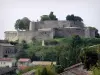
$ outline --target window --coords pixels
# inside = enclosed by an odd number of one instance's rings
[[[5,62],[4,63],[5,65]]]

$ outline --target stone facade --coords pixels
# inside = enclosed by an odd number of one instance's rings
[[[0,43],[0,58],[9,57],[14,57],[16,53],[15,48],[13,45],[6,43]]]
[[[12,58],[0,58],[0,67],[15,67],[16,65],[16,59]]]
[[[85,27],[83,23],[78,21],[41,21],[35,22],[31,21],[30,24],[29,31],[6,31],[5,34],[5,39],[11,41],[20,40],[18,41],[26,40],[27,42],[31,42],[32,38],[34,38],[38,40],[44,40],[53,39],[55,37],[69,37],[75,35],[79,35],[81,37],[91,38],[92,36],[92,38],[95,37],[95,29],[89,27]]]

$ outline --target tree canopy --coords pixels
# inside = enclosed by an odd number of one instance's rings
[[[53,11],[52,13],[51,11],[49,15],[42,15],[41,17],[41,21],[52,20],[58,20],[54,14],[53,15]]]
[[[71,15],[67,15],[66,20],[73,21],[78,21],[82,22],[84,20],[80,17],[78,16],[74,16],[73,14]]]
[[[15,27],[16,30],[29,30],[29,28],[30,20],[26,17],[24,17],[24,18],[16,20]]]

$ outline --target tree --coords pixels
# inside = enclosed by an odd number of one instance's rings
[[[66,20],[73,21],[78,21],[82,22],[84,20],[80,17],[78,16],[74,16],[73,14],[71,15],[67,15]]]
[[[29,28],[30,20],[26,17],[22,18],[24,19],[18,19],[15,24],[15,29],[18,30],[29,30]]]
[[[51,11],[49,15],[42,15],[41,17],[41,21],[52,20],[58,20],[54,14],[53,15],[53,11],[52,13]]]
[[[16,57],[17,59],[22,58],[27,58],[28,56],[25,50],[22,49],[18,52],[17,53]]]
[[[75,64],[80,62],[80,59],[81,47],[82,40],[81,39],[78,35],[74,36],[73,37],[69,44],[67,45],[62,46],[58,46],[56,47],[57,53],[57,65],[61,65],[64,69],[65,68]]]
[[[41,21],[51,20],[50,19],[48,15],[47,15],[42,15],[41,17]]]
[[[82,45],[82,40],[79,35],[74,35],[72,38],[71,45],[72,47],[76,47],[77,46]]]
[[[54,14],[52,13],[54,12],[50,12],[49,16],[50,20],[58,20]]]
[[[45,66],[42,70],[41,75],[48,75],[46,67]]]
[[[96,66],[96,64],[98,60],[98,55],[96,51],[89,50],[88,48],[84,48],[88,51],[83,50],[85,51],[84,52],[81,56],[81,59],[84,64],[85,67],[88,71],[91,67]]]
[[[19,19],[18,19],[15,24],[15,29],[18,30],[19,30],[19,28],[21,20]]]
[[[29,30],[30,20],[26,17],[24,17],[23,19],[22,17],[22,21],[24,25],[25,30]]]

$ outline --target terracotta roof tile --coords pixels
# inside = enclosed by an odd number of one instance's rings
[[[14,59],[10,58],[0,58],[0,61],[12,61]]]

